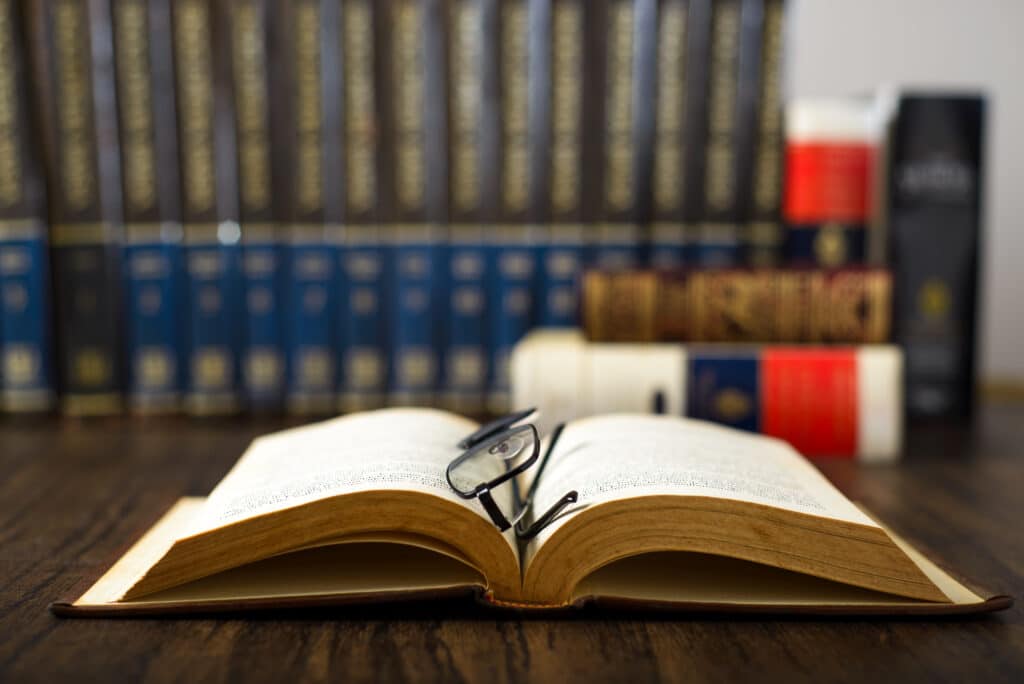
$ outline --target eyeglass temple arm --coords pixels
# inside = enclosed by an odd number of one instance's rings
[[[522,529],[517,520],[516,535],[522,539],[530,539],[534,537],[543,529],[568,505],[574,503],[578,500],[578,492],[574,490],[566,494],[537,519],[527,529]],[[538,467],[538,471],[529,489],[523,507],[524,512],[531,508],[538,484],[556,444],[565,426],[563,422],[554,428],[550,442]]]
[[[533,479],[524,503],[524,508],[528,508],[532,503],[535,493],[550,457],[565,427],[565,423],[558,423],[553,430],[549,444],[538,466],[536,475]]]

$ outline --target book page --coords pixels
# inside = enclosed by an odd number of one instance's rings
[[[669,416],[620,414],[590,418],[570,423],[563,432],[537,489],[533,512],[537,516],[570,490],[578,490],[579,502],[542,532],[533,548],[538,546],[565,522],[586,507],[612,500],[652,495],[705,496],[743,501],[875,527],[876,523],[845,498],[821,473],[787,444],[782,441],[701,422]]]
[[[387,409],[356,414],[264,436],[255,440],[225,478],[216,486],[191,524],[186,536],[195,535],[248,518],[343,494],[375,490],[417,491],[441,497],[466,507],[483,517],[487,515],[478,501],[461,499],[451,489],[445,477],[446,466],[461,452],[455,444],[478,427],[472,421],[441,411],[426,409]],[[493,493],[496,502],[511,512],[512,487],[498,487]],[[481,481],[493,478],[499,473],[480,472]],[[501,463],[494,461],[494,469],[501,469]]]

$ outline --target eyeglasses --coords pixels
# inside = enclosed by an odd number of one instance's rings
[[[478,498],[495,525],[502,531],[514,526],[516,536],[521,539],[533,538],[550,523],[568,505],[577,501],[578,491],[569,491],[544,513],[527,526],[527,516],[530,512],[538,483],[565,424],[556,426],[525,498],[521,498],[516,476],[522,474],[537,462],[540,453],[541,441],[536,427],[530,423],[519,424],[536,412],[534,408],[510,414],[484,425],[456,445],[464,452],[449,464],[446,473],[448,483],[458,496],[467,500]],[[509,481],[512,488],[512,514],[507,516],[492,496],[493,489]]]

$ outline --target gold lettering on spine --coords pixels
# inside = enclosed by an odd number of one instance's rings
[[[322,96],[320,75],[321,63],[319,32],[320,21],[319,0],[311,0],[296,5],[294,27],[296,106],[297,162],[294,181],[297,194],[298,210],[303,213],[317,211],[322,207],[323,187],[321,146],[322,132]]]
[[[351,214],[372,211],[376,195],[374,91],[373,66],[373,31],[370,6],[368,0],[350,0],[344,3],[343,62],[345,89],[345,155],[346,203]]]
[[[238,141],[240,194],[243,211],[257,211],[265,208],[269,202],[270,192],[269,129],[267,114],[266,70],[264,28],[260,7],[254,2],[240,2],[233,4],[233,74],[235,85],[236,119]]]
[[[725,211],[731,208],[736,190],[732,170],[735,154],[732,137],[736,94],[736,76],[740,12],[738,0],[730,2],[715,2],[712,27],[712,45],[709,92],[708,148],[706,174],[706,200],[711,211]]]
[[[118,77],[118,99],[125,186],[125,205],[130,214],[137,214],[152,209],[156,201],[156,166],[153,143],[153,119],[151,82],[148,76],[148,24],[145,4],[140,0],[120,0],[115,7],[116,70]]]
[[[183,171],[183,190],[186,215],[208,212],[214,209],[214,174],[212,128],[212,78],[208,11],[204,0],[179,0],[175,3],[174,26],[176,44],[175,64],[178,83],[180,140]]]
[[[22,163],[19,145],[17,88],[14,79],[14,31],[12,15],[12,0],[4,1],[0,10],[0,64],[5,65],[0,71],[0,206],[12,206],[22,199],[22,180],[21,169]]]
[[[581,7],[575,3],[558,2],[553,10],[552,25],[552,85],[551,94],[552,128],[551,172],[552,184],[552,207],[556,213],[566,213],[580,206],[580,174],[579,159],[581,143],[579,126],[581,110],[582,52],[582,22]]]
[[[782,47],[782,29],[783,9],[781,0],[771,0],[766,3],[764,16],[762,81],[761,88],[761,102],[758,125],[760,136],[755,164],[754,201],[757,212],[768,215],[778,209],[781,192],[782,109],[781,104],[780,66]]]
[[[394,27],[394,65],[396,148],[396,189],[398,202],[401,208],[415,211],[423,207],[425,187],[423,136],[423,75],[421,69],[423,62],[421,15],[417,0],[400,0],[395,6]]]
[[[528,204],[529,178],[528,147],[528,57],[526,27],[527,13],[525,0],[505,0],[502,7],[502,81],[505,100],[502,121],[503,134],[502,177],[502,193],[504,210],[511,212],[525,211]]]
[[[686,8],[683,2],[663,2],[658,20],[656,132],[656,142],[654,148],[654,198],[657,211],[667,213],[679,210],[684,180],[682,163],[684,114],[683,109],[683,97],[686,87],[685,51],[686,29]]]
[[[53,9],[53,40],[56,55],[54,61],[57,77],[57,110],[61,156],[62,191],[69,210],[73,212],[85,210],[94,203],[96,191],[96,175],[93,162],[92,137],[90,133],[93,118],[90,76],[91,57],[88,42],[88,25],[84,2],[77,0],[59,0]]]
[[[633,202],[632,78],[633,60],[633,0],[619,0],[610,7],[609,22],[607,93],[608,93],[606,170],[607,174],[605,188],[610,208],[614,210],[629,210]]]
[[[452,104],[452,154],[451,163],[453,203],[455,211],[463,213],[476,209],[479,199],[479,163],[477,139],[481,92],[480,86],[481,32],[479,7],[476,0],[458,0],[453,7],[452,66],[453,91]]]

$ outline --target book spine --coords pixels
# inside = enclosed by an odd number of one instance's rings
[[[705,219],[706,197],[705,193],[706,157],[706,143],[708,139],[709,87],[709,77],[711,58],[711,36],[712,0],[688,0],[686,13],[685,58],[684,74],[685,84],[683,120],[682,185],[679,189],[681,196],[683,258],[684,264],[698,264],[702,261],[701,236],[702,224]]]
[[[19,2],[6,0],[0,4],[0,170],[0,270],[0,409],[11,412],[45,411],[53,407],[55,396],[51,351],[49,268],[46,239],[44,182],[40,162],[31,143],[35,138],[29,115],[29,103],[26,98],[28,78],[25,45],[20,27],[23,18]]]
[[[383,213],[383,204],[389,195],[389,176],[384,172],[388,154],[387,135],[378,141],[387,103],[385,85],[391,82],[384,42],[389,18],[385,12],[385,5],[371,0],[344,0],[341,13],[342,77],[344,223],[345,241],[340,257],[341,277],[339,316],[340,329],[341,387],[338,406],[342,410],[358,410],[377,407],[384,403],[387,389],[389,336],[384,306],[389,297],[387,284],[390,270],[379,224]]]
[[[128,375],[127,392],[131,410],[148,413],[175,411],[179,406],[182,374],[180,302],[182,274],[182,254],[173,75],[170,34],[171,15],[170,2],[158,0],[114,0],[112,7],[121,155],[124,232],[123,259]]]
[[[975,395],[978,270],[982,236],[981,217],[984,189],[985,99],[978,95],[943,96],[911,93],[900,99],[890,147],[888,203],[889,253],[895,280],[894,338],[906,351],[906,409],[911,418],[968,419],[973,412]]]
[[[543,332],[527,338],[515,351],[514,395],[525,405],[536,406],[546,421],[562,421],[608,413],[654,412],[685,416],[784,439],[808,457],[841,457],[874,462],[897,460],[902,442],[902,352],[898,347],[886,345],[813,347],[762,346],[632,345],[590,343],[569,331],[555,335]]]
[[[74,415],[108,414],[121,408],[122,376],[120,346],[119,268],[120,190],[113,56],[110,38],[109,4],[100,0],[63,0],[31,3],[33,33],[38,67],[37,83],[46,154],[55,305],[58,328],[58,372],[62,411]]]
[[[688,81],[690,77],[687,61],[686,46],[689,29],[687,0],[660,0],[656,6],[656,41],[647,41],[656,45],[655,117],[651,167],[651,195],[652,217],[650,235],[649,263],[654,268],[671,270],[685,265],[687,233],[685,229],[684,189],[687,172],[685,128]]]
[[[449,97],[450,107],[449,130],[449,276],[451,285],[449,290],[447,344],[444,360],[443,402],[446,407],[461,411],[476,411],[484,405],[487,375],[486,256],[481,219],[482,130],[483,74],[482,64],[485,39],[483,28],[483,3],[479,0],[453,0],[449,5]]]
[[[740,80],[743,53],[742,49],[744,0],[718,0],[712,4],[710,57],[708,65],[707,132],[705,147],[704,190],[704,214],[700,229],[697,250],[698,262],[704,266],[733,266],[739,264],[742,251],[739,232],[740,188],[738,173],[740,168],[739,131],[739,113],[741,109]]]
[[[851,269],[832,271],[769,269],[738,270],[711,269],[684,273],[662,273],[646,271],[614,273],[597,271],[587,272],[583,291],[584,328],[589,340],[601,341],[788,342],[869,344],[889,341],[892,315],[892,276],[884,269]]]
[[[393,0],[388,5],[391,34],[388,42],[389,60],[390,112],[386,130],[391,139],[391,157],[387,166],[391,176],[391,201],[387,202],[386,240],[393,263],[393,289],[390,307],[392,337],[390,403],[428,405],[434,401],[439,371],[438,352],[442,245],[439,217],[429,216],[437,179],[432,154],[437,137],[443,138],[443,129],[431,128],[428,136],[428,118],[433,122],[434,109],[442,102],[445,91],[435,88],[444,77],[436,71],[443,68],[443,51],[439,33],[440,7],[436,0]]]
[[[579,284],[586,256],[582,223],[583,193],[584,106],[585,4],[584,0],[550,0],[550,3],[535,3],[538,8],[547,10],[547,19],[538,11],[539,30],[532,31],[537,47],[530,55],[541,64],[531,72],[539,78],[531,92],[536,94],[538,124],[530,139],[540,163],[533,165],[542,172],[537,174],[535,183],[539,220],[547,223],[541,262],[541,293],[538,299],[540,323],[545,326],[565,327],[575,324],[578,318]]]
[[[281,405],[284,393],[283,314],[280,303],[283,287],[283,250],[277,224],[278,213],[273,190],[268,37],[268,4],[266,0],[222,0],[229,33],[226,37],[230,47],[230,83],[233,109],[242,261],[242,315],[245,322],[241,354],[242,388],[248,407],[257,410],[278,409]]]
[[[340,181],[339,156],[327,154],[339,144],[326,136],[340,133],[339,109],[340,92],[328,75],[337,73],[338,53],[328,50],[328,27],[338,28],[338,3],[333,0],[301,0],[277,6],[272,25],[274,32],[274,121],[277,177],[274,184],[281,189],[277,204],[286,246],[287,277],[282,300],[286,334],[287,408],[292,414],[324,414],[333,411],[336,393],[338,285],[337,281],[338,251],[342,238],[338,202],[329,196],[328,182]]]
[[[782,192],[783,150],[782,64],[784,31],[783,27],[785,0],[763,0],[763,19],[762,26],[759,89],[756,118],[756,139],[754,145],[753,176],[747,230],[747,262],[755,266],[778,266],[782,260],[783,230],[780,213]]]
[[[499,86],[494,92],[500,93],[496,135],[494,148],[497,172],[493,197],[494,223],[488,229],[491,258],[492,289],[491,350],[491,376],[488,394],[488,408],[497,414],[509,409],[509,356],[514,345],[529,329],[533,321],[533,301],[539,244],[531,219],[530,200],[529,91],[529,12],[526,0],[498,0],[494,22],[497,33],[495,63],[491,73]]]
[[[603,208],[596,236],[594,265],[606,269],[622,269],[639,267],[641,254],[639,227],[637,214],[636,149],[634,132],[637,116],[635,92],[636,18],[636,0],[606,0],[603,8],[604,42],[603,77],[604,105],[602,113],[601,150],[600,174]]]
[[[234,412],[240,405],[238,353],[243,340],[241,256],[236,165],[230,83],[230,27],[224,14],[208,0],[176,0],[173,4],[173,30],[184,243],[186,271],[185,308],[187,318],[185,408],[190,413],[202,415]]]

